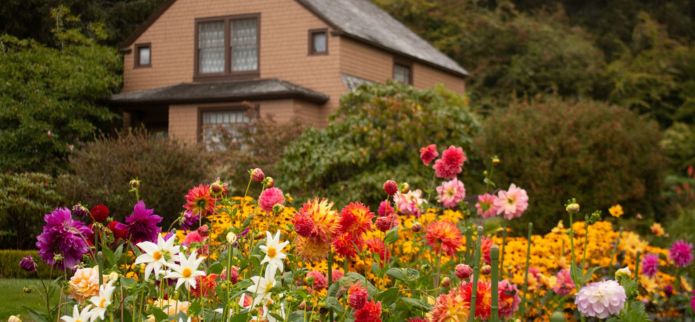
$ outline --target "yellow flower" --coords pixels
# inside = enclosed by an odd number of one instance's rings
[[[655,236],[660,237],[664,236],[665,235],[665,231],[663,227],[659,224],[661,223],[653,223],[650,228],[651,231]]]
[[[609,212],[613,217],[620,218],[624,213],[622,206],[620,204],[616,204],[609,208]]]
[[[98,266],[91,268],[84,268],[76,270],[69,282],[69,295],[80,303],[91,297],[99,294],[99,287]]]

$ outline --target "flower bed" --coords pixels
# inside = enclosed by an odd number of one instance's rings
[[[62,294],[58,303],[47,302],[44,312],[32,311],[33,320],[94,321],[373,321],[572,320],[591,318],[640,321],[681,317],[692,314],[691,279],[682,272],[693,262],[693,246],[685,241],[675,242],[670,250],[653,247],[636,233],[617,229],[598,212],[582,215],[579,204],[572,200],[566,205],[567,217],[546,235],[533,235],[531,223],[526,237],[508,237],[507,220],[524,220],[529,198],[525,190],[511,183],[507,189],[498,189],[491,176],[498,158],[492,159],[484,181],[488,189],[468,200],[464,183],[458,180],[467,159],[463,149],[451,146],[440,153],[433,144],[419,151],[422,163],[433,168],[435,177],[444,181],[437,188],[423,191],[390,180],[384,183],[384,200],[374,212],[365,205],[355,201],[340,209],[327,199],[315,198],[298,205],[259,169],[250,170],[249,183],[263,186],[259,198],[227,196],[227,184],[218,181],[193,187],[185,197],[184,210],[171,227],[160,228],[162,217],[140,200],[138,180],[130,182],[136,201],[132,213],[122,221],[113,220],[106,206],[59,208],[44,217],[45,225],[37,243],[41,259],[50,266],[56,282],[42,287],[46,295],[57,289]],[[27,271],[36,270],[32,256],[23,259],[20,266]],[[654,225],[654,234],[664,236],[663,228]],[[622,210],[611,208],[611,216],[620,217]]]

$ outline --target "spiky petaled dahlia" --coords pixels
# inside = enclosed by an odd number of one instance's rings
[[[338,231],[341,233],[347,233],[355,237],[358,237],[367,232],[371,228],[374,215],[369,209],[368,207],[361,203],[357,202],[352,202],[342,209],[338,222],[339,224]]]
[[[191,288],[191,295],[198,298],[203,297],[209,297],[215,295],[216,291],[217,282],[218,274],[208,274],[210,275],[196,277],[196,287]]]
[[[512,183],[507,191],[499,190],[495,205],[498,214],[503,214],[505,219],[510,220],[521,216],[528,206],[528,196],[525,190],[517,187],[516,185]]]
[[[354,316],[354,322],[381,322],[381,317],[382,309],[381,302],[368,301],[361,309],[355,311]]]
[[[455,254],[457,250],[462,244],[462,236],[460,230],[453,224],[447,221],[435,221],[428,226],[426,230],[426,238],[427,242],[433,249],[437,253],[443,252],[451,256]]]
[[[672,245],[669,251],[669,256],[671,260],[676,266],[680,267],[684,267],[689,265],[693,260],[693,245],[684,240],[676,240]]]
[[[483,237],[481,244],[481,254],[483,259],[486,264],[491,264],[491,258],[490,251],[493,245],[494,245],[494,241],[490,238],[486,237]]]
[[[469,302],[465,301],[464,297],[460,295],[460,288],[454,288],[447,294],[443,294],[438,297],[432,310],[428,315],[431,322],[465,322],[469,320],[469,315],[470,309]]]
[[[205,216],[213,212],[215,205],[215,200],[212,196],[208,185],[202,184],[195,187],[191,188],[188,192],[185,197],[186,203],[184,206],[185,209],[190,211],[194,214],[198,215]]]
[[[314,227],[314,223],[312,218],[307,214],[297,213],[293,219],[293,223],[295,231],[302,237],[310,237],[313,231]]]
[[[478,196],[478,201],[475,206],[478,214],[484,218],[488,218],[493,217],[497,215],[497,209],[495,205],[496,196],[486,193]]]
[[[491,306],[492,300],[491,289],[491,285],[489,281],[478,281],[475,306],[475,317],[484,320],[489,319],[491,314]],[[473,282],[464,283],[461,284],[459,291],[459,295],[467,302],[470,308],[472,298],[472,290]]]
[[[651,278],[655,276],[658,270],[659,260],[659,259],[658,255],[652,254],[648,254],[643,257],[641,265],[641,273],[646,276]]]
[[[368,299],[368,293],[366,289],[363,285],[358,282],[354,284],[349,288],[348,293],[348,303],[351,308],[358,310],[362,308],[366,303]]]
[[[156,242],[158,234],[161,232],[161,228],[157,225],[162,221],[162,218],[154,213],[154,209],[147,209],[143,200],[137,202],[130,216],[126,217],[125,221],[128,226],[128,237],[133,243],[137,243],[145,241]]]
[[[466,193],[465,187],[463,183],[457,179],[453,179],[443,183],[436,188],[438,195],[438,201],[446,208],[453,208],[457,206],[465,197]]]
[[[580,289],[575,298],[575,303],[581,314],[590,317],[595,317],[600,319],[604,319],[612,315],[618,314],[622,310],[627,298],[625,290],[620,284],[613,280],[608,280],[589,284]]]
[[[571,294],[576,287],[574,282],[571,277],[570,270],[565,268],[557,272],[555,279],[555,283],[552,287],[552,290],[557,294],[563,296]]]
[[[510,318],[518,309],[520,303],[520,299],[517,288],[514,284],[511,283],[506,280],[503,280],[498,283],[499,314],[500,318],[506,319]]]
[[[79,221],[72,219],[70,210],[66,208],[56,208],[51,213],[44,216],[45,223],[42,233],[38,236],[36,245],[39,250],[41,258],[49,265],[58,265],[59,269],[67,268],[71,269],[81,261],[84,254],[89,253],[89,246],[88,241],[92,240],[93,233],[92,230]],[[55,254],[61,255],[61,259],[57,261]]]
[[[306,202],[295,216],[295,220],[299,216],[310,218],[313,223],[313,226],[308,236],[298,235],[295,243],[298,255],[309,259],[322,258],[326,257],[339,226],[337,213],[333,208],[333,203],[325,199],[320,199],[316,198]]]
[[[383,241],[379,238],[372,238],[365,241],[367,247],[370,252],[378,254],[382,262],[388,262],[390,259],[390,255],[391,255],[389,251],[386,247]]]
[[[351,258],[355,256],[359,250],[363,247],[365,241],[361,238],[357,238],[349,233],[341,233],[334,239],[333,245],[335,252],[340,255],[347,258]]]
[[[423,164],[427,166],[435,159],[439,156],[436,145],[435,144],[431,144],[429,145],[421,148],[420,151],[420,157]]]
[[[262,210],[266,212],[272,212],[275,205],[282,205],[285,201],[283,193],[280,189],[273,187],[268,189],[267,189],[262,192],[259,198],[259,205]]]

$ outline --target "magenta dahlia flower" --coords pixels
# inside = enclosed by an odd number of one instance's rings
[[[608,280],[589,284],[580,289],[576,296],[575,303],[581,314],[590,317],[595,317],[600,319],[604,319],[612,315],[618,314],[623,308],[627,297],[625,290],[620,284],[613,280]]]
[[[439,156],[437,149],[435,144],[431,144],[429,145],[421,148],[420,151],[420,157],[423,164],[427,166],[435,159]]]
[[[279,189],[274,187],[264,190],[259,197],[259,204],[262,210],[266,212],[271,212],[274,206],[278,204],[280,205],[284,204],[285,200],[283,194],[283,192]]]
[[[454,208],[465,198],[466,192],[465,188],[463,183],[457,179],[453,179],[446,182],[436,188],[438,195],[438,201],[446,208]]]
[[[693,245],[684,240],[678,240],[672,244],[669,253],[670,258],[676,266],[680,267],[684,267],[689,265],[693,260]]]
[[[436,161],[433,167],[435,171],[435,175],[440,178],[447,179],[451,179],[455,178],[458,174],[462,172],[462,167],[467,158],[462,148],[453,146],[451,146],[442,153],[442,157]]]
[[[691,308],[695,313],[695,291],[694,289],[693,294],[691,300]]]
[[[42,233],[38,236],[36,245],[39,250],[40,257],[49,265],[56,265],[61,269],[72,269],[80,262],[85,254],[89,252],[89,245],[87,241],[92,239],[93,233],[91,229],[79,221],[73,220],[69,209],[65,208],[56,208],[51,213],[44,216],[45,223]]]
[[[521,216],[528,206],[528,197],[527,193],[524,189],[518,188],[515,184],[511,184],[507,191],[502,190],[498,192],[497,198],[495,201],[495,205],[498,214],[503,214],[505,219],[510,220]]]
[[[486,193],[478,196],[478,201],[475,206],[478,214],[484,218],[488,218],[493,217],[497,215],[497,209],[495,205],[496,198],[493,194]]]
[[[137,202],[130,216],[127,217],[125,221],[128,226],[128,238],[134,243],[138,243],[146,241],[155,242],[157,241],[157,237],[161,230],[161,228],[157,225],[162,221],[162,217],[154,214],[154,209],[147,209],[143,200]]]
[[[648,254],[643,257],[641,265],[641,273],[646,276],[651,278],[651,277],[655,276],[658,270],[659,260],[659,259],[658,255],[652,254]]]
[[[557,294],[562,296],[569,295],[576,287],[574,282],[571,277],[570,270],[565,268],[561,270],[556,274],[556,282],[554,286],[552,286],[552,290]]]

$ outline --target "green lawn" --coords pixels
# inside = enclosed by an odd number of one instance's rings
[[[31,321],[27,312],[24,307],[28,307],[45,311],[45,298],[43,294],[40,280],[24,279],[0,279],[0,321],[6,321],[12,315],[20,314],[23,321]],[[54,306],[57,302],[57,296],[51,302]],[[32,291],[28,293],[24,291],[25,287]]]

